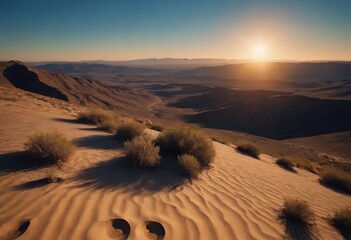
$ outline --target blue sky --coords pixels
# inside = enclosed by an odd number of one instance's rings
[[[217,58],[244,59],[253,58],[253,50],[258,43],[264,45],[267,58],[274,59],[312,60],[329,59],[351,60],[351,0],[345,0],[248,0],[244,1],[224,0],[113,0],[93,1],[89,0],[53,1],[26,0],[8,1],[0,1],[0,60],[16,59],[24,61],[105,59],[105,60],[119,60],[158,57]]]

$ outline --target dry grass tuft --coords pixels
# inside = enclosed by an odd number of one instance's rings
[[[154,145],[154,144],[150,139],[145,136],[138,136],[133,139],[133,140],[125,142],[126,158],[130,161],[131,165],[135,166],[136,167],[141,167],[152,168],[158,165],[159,163],[160,158],[159,153],[159,147]]]
[[[242,153],[246,155],[251,156],[251,157],[259,159],[259,152],[256,146],[250,143],[242,143],[244,144],[240,144],[237,146],[237,150]]]
[[[314,219],[314,214],[312,210],[307,202],[303,200],[291,198],[286,198],[284,202],[284,207],[283,205],[282,213],[285,218],[288,218],[296,221],[300,221],[307,224],[312,222]]]
[[[49,167],[51,168],[48,168],[46,172],[47,176],[47,179],[48,183],[55,183],[62,182],[63,180],[63,178],[59,173],[57,169],[58,168],[53,167]]]
[[[83,121],[81,122],[89,123],[98,124],[106,120],[111,118],[111,114],[109,111],[102,109],[93,109],[84,112],[80,112],[78,115],[78,120]]]
[[[209,166],[214,159],[215,155],[215,151],[212,140],[201,132],[199,129],[188,127],[177,127],[179,128],[170,129],[165,131],[161,133],[157,139],[155,140],[156,144],[160,146],[162,150],[169,151],[174,153],[178,155],[187,154],[193,155],[199,162],[203,166]]]
[[[183,154],[183,155],[178,156],[178,165],[181,170],[184,174],[185,175],[191,178],[196,177],[201,171],[201,166],[196,158],[192,155],[187,154]]]
[[[109,132],[115,132],[118,126],[118,121],[115,119],[111,117],[109,118],[107,118],[102,120],[96,124],[97,126],[97,128],[108,131]]]
[[[281,158],[277,160],[276,159],[276,163],[282,167],[290,171],[294,171],[293,167],[297,166],[296,165],[295,163],[292,159],[286,158]]]
[[[142,135],[143,132],[145,128],[145,126],[139,123],[129,121],[131,122],[127,122],[119,124],[117,128],[116,136],[122,140],[130,140],[138,136]]]
[[[336,210],[333,215],[331,219],[332,224],[334,225],[345,238],[346,239],[351,239],[351,208],[341,208],[343,209]]]
[[[25,150],[31,154],[34,157],[38,159],[43,160],[48,164],[59,164],[66,161],[71,157],[74,152],[76,148],[74,144],[70,141],[66,139],[66,138],[63,134],[56,132],[51,132],[49,133],[38,133],[30,136],[24,146]]]
[[[331,187],[336,189],[339,190],[350,193],[351,191],[351,174],[345,171],[335,168],[326,168],[320,172],[320,181],[324,184]]]
[[[294,162],[296,162],[296,167],[307,170],[308,171],[313,173],[317,173],[316,167],[311,161],[307,160],[300,159]]]

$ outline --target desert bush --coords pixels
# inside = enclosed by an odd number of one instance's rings
[[[257,148],[257,147],[252,144],[248,143],[242,143],[244,144],[240,144],[237,146],[237,150],[242,153],[249,156],[259,159],[259,152]]]
[[[304,169],[313,173],[317,173],[316,167],[315,166],[311,161],[307,160],[304,160],[300,159],[295,161],[296,163],[296,167]]]
[[[149,125],[149,128],[157,131],[162,132],[164,129],[164,127],[160,125],[153,123]]]
[[[201,132],[199,129],[188,127],[177,127],[179,128],[170,129],[165,131],[161,133],[157,139],[155,140],[156,144],[160,146],[161,150],[168,151],[172,152],[178,155],[187,154],[193,155],[199,162],[203,166],[209,166],[214,159],[215,155],[215,151],[212,140]]]
[[[30,153],[34,157],[45,161],[49,164],[58,164],[67,161],[72,154],[74,153],[75,149],[75,145],[71,141],[67,140],[65,136],[60,133],[56,132],[52,132],[48,133],[38,133],[30,136],[24,146],[25,150]]]
[[[290,219],[303,222],[307,224],[311,222],[314,218],[314,214],[312,210],[307,202],[303,200],[291,198],[285,198],[284,203],[284,205],[282,211],[283,216]]]
[[[148,137],[144,136],[137,136],[130,141],[126,141],[124,145],[125,146],[126,154],[126,158],[130,161],[129,163],[134,166],[139,167],[147,167],[151,168],[156,166],[159,162],[160,158],[159,153],[160,148],[157,146],[155,146],[153,142]]]
[[[100,122],[96,123],[97,127],[97,128],[111,132],[115,132],[117,128],[118,124],[118,121],[115,119],[111,117],[110,118],[102,119]]]
[[[183,155],[178,156],[178,165],[181,171],[187,176],[191,177],[195,177],[199,174],[201,170],[201,166],[196,158],[192,155],[187,154],[183,154]]]
[[[294,169],[292,168],[296,166],[295,162],[291,159],[287,158],[281,158],[277,160],[276,159],[276,163],[282,167],[286,169],[291,171],[292,170]]]
[[[341,208],[343,209],[336,210],[333,215],[331,219],[332,224],[345,236],[345,239],[349,239],[351,236],[351,208]]]
[[[145,128],[144,125],[134,122],[129,121],[131,122],[125,122],[118,125],[116,135],[119,138],[123,140],[130,140],[142,134]]]
[[[78,115],[78,120],[79,120],[86,123],[91,123],[98,124],[102,122],[108,120],[106,119],[111,119],[111,114],[109,111],[102,109],[93,109],[84,112],[80,112]]]
[[[228,145],[229,143],[229,141],[225,138],[217,136],[214,136],[210,138],[212,139],[212,140],[223,144]]]
[[[322,183],[334,188],[347,192],[351,192],[351,174],[345,171],[335,168],[325,168],[327,169],[323,169],[320,173],[320,180]]]
[[[48,168],[46,172],[47,176],[47,179],[48,183],[57,183],[63,181],[63,178],[59,173],[57,169],[58,168],[53,167],[49,167],[51,168]]]

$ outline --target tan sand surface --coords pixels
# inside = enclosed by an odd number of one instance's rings
[[[245,156],[237,152],[231,147],[215,142],[217,155],[212,168],[202,173],[199,179],[189,182],[180,177],[173,166],[162,166],[155,171],[126,169],[120,164],[123,153],[123,144],[114,138],[112,134],[96,130],[94,126],[76,123],[68,107],[56,107],[44,100],[29,101],[30,97],[22,96],[22,100],[0,99],[0,239],[14,239],[17,235],[20,240],[55,239],[123,239],[123,233],[128,234],[129,230],[122,218],[130,224],[130,234],[128,239],[157,239],[156,234],[152,234],[146,229],[145,221],[155,221],[148,226],[161,236],[163,230],[157,223],[161,224],[165,231],[165,239],[179,240],[218,239],[285,239],[287,235],[285,226],[277,219],[284,197],[299,197],[308,201],[316,214],[316,237],[320,239],[342,239],[341,235],[325,220],[333,210],[351,205],[351,197],[334,191],[321,185],[316,175],[300,170],[295,173],[289,172],[276,165],[270,156],[262,154],[260,160]],[[34,166],[23,152],[23,144],[29,134],[40,131],[58,130],[77,143],[79,147],[69,163],[57,171],[64,177],[64,182],[47,184],[42,180],[46,177],[48,169]]]

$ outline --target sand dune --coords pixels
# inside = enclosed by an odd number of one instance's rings
[[[285,196],[305,198],[316,213],[316,237],[320,239],[343,239],[336,230],[328,224],[325,218],[335,209],[350,206],[351,197],[338,193],[319,184],[317,176],[301,170],[291,173],[277,166],[269,155],[261,155],[261,161],[237,153],[233,148],[219,143],[215,143],[217,155],[212,168],[208,171],[202,173],[199,178],[190,183],[185,181],[172,170],[162,167],[154,171],[131,170],[121,169],[120,160],[123,155],[122,143],[116,141],[111,134],[98,131],[93,126],[76,123],[68,111],[62,112],[61,107],[53,107],[44,103],[42,108],[35,108],[36,105],[24,105],[17,101],[1,100],[0,109],[2,114],[0,128],[0,217],[0,239],[72,239],[125,239],[129,235],[129,239],[275,239],[285,239],[287,230],[277,217]],[[60,170],[64,177],[64,182],[48,184],[43,183],[47,169],[33,166],[22,152],[22,145],[28,135],[34,132],[57,129],[76,142],[79,147],[71,162]]]

